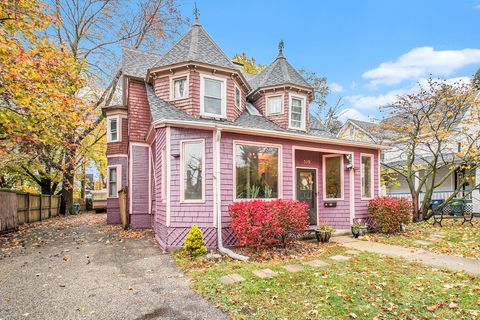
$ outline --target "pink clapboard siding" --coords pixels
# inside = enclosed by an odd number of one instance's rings
[[[116,224],[120,223],[120,219],[119,200],[118,198],[107,198],[107,224]],[[128,159],[127,157],[107,157],[107,165],[121,165],[121,188],[127,185],[128,181],[127,177]]]
[[[132,180],[130,194],[131,211],[130,212],[130,225],[135,228],[147,228],[151,227],[150,205],[149,201],[150,193],[150,182],[149,157],[150,157],[148,145],[141,145],[133,144],[131,147],[130,162],[131,160],[131,176]]]
[[[338,229],[346,229],[350,228],[351,212],[351,207],[354,206],[354,217],[364,217],[368,215],[367,210],[368,200],[361,200],[360,153],[373,154],[374,164],[374,193],[378,196],[378,151],[374,150],[280,139],[237,134],[224,132],[220,143],[221,161],[221,186],[220,193],[222,213],[223,240],[226,245],[231,245],[235,243],[229,225],[231,221],[228,212],[228,206],[234,202],[234,166],[233,151],[234,141],[240,141],[246,143],[260,143],[280,145],[282,149],[281,158],[282,162],[280,196],[285,199],[295,199],[296,185],[295,176],[297,167],[317,168],[317,188],[318,192],[317,203],[319,220],[333,226]],[[214,222],[213,203],[213,131],[181,128],[170,128],[170,146],[171,150],[170,163],[171,172],[170,189],[170,226],[167,225],[165,200],[161,200],[162,171],[161,152],[156,153],[155,169],[156,193],[156,210],[154,225],[157,240],[164,250],[181,247],[185,237],[192,225],[196,224],[203,230],[208,248],[216,248],[216,230]],[[204,161],[205,179],[205,203],[181,203],[180,188],[180,171],[181,159],[175,156],[180,154],[180,141],[193,139],[205,139],[205,157]],[[344,193],[343,200],[336,200],[337,206],[333,208],[324,208],[323,203],[328,200],[323,200],[322,155],[334,154],[338,152],[354,152],[354,199],[352,200],[350,180],[350,170],[346,168],[347,160],[344,158]],[[165,145],[167,128],[157,129],[156,138],[156,149],[161,150]]]
[[[201,227],[207,227],[212,226],[213,222],[213,136],[212,131],[189,129],[171,128],[171,155],[181,154],[180,146],[182,140],[199,140],[203,139],[205,142],[205,159],[203,159],[205,174],[205,180],[204,184],[205,190],[205,198],[203,203],[193,203],[181,202],[181,196],[180,181],[182,178],[180,175],[181,158],[175,158],[171,157],[171,179],[170,183],[171,191],[171,227],[189,227],[194,223]]]

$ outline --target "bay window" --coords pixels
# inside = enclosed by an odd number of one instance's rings
[[[187,78],[186,76],[178,78],[174,79],[173,80],[173,99],[179,99],[187,97],[188,93],[187,84]]]
[[[204,144],[203,140],[197,140],[195,141],[182,141],[182,148],[181,160],[182,166],[182,200],[192,202],[199,201],[203,201],[204,189],[204,171],[203,167],[204,157]]]
[[[361,195],[362,199],[369,199],[373,198],[373,155],[361,155]]]
[[[107,179],[108,197],[113,198],[119,197],[118,196],[118,192],[120,188],[121,190],[121,183],[120,179],[121,167],[120,165],[116,165],[114,166],[108,166],[107,169]]]
[[[235,106],[237,109],[241,109],[241,93],[240,89],[236,86],[235,87],[235,93],[234,98]]]
[[[201,75],[201,114],[206,116],[217,117],[226,117],[226,95],[225,90],[226,84],[225,79],[216,77],[206,76]]]
[[[293,95],[290,95],[290,121],[289,125],[291,129],[305,130],[306,124],[306,114],[305,97]]]
[[[281,95],[277,95],[279,96],[273,96],[267,97],[267,115],[281,114],[282,113],[283,105],[282,107],[283,102],[283,99]]]
[[[323,155],[323,180],[324,200],[343,200],[343,155]]]
[[[120,140],[120,136],[121,132],[120,127],[120,118],[117,114],[116,116],[108,116],[107,119],[107,142],[119,142]]]
[[[250,145],[246,144],[235,144],[235,159],[236,199],[253,199],[257,198],[266,199],[279,197],[279,147]]]

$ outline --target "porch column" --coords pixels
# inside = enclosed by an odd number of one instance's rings
[[[472,200],[473,210],[475,213],[479,213],[480,211],[480,188],[476,188],[472,193]],[[475,184],[478,184],[480,181],[480,168],[478,168],[476,169],[475,180]]]

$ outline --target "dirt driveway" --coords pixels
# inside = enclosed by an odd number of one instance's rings
[[[189,289],[189,282],[178,269],[170,255],[160,253],[152,238],[151,232],[137,231],[120,231],[118,227],[105,225],[105,214],[83,214],[78,216],[63,217],[25,226],[18,232],[0,236],[0,319],[182,319],[228,319],[225,315]]]

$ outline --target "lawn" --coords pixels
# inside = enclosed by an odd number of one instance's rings
[[[471,258],[480,259],[480,221],[473,221],[474,226],[467,224],[461,225],[461,221],[456,221],[448,220],[442,222],[443,228],[438,225],[433,226],[431,222],[423,222],[411,224],[407,226],[407,230],[404,234],[394,235],[375,234],[367,236],[370,240],[388,244],[391,244],[414,248],[422,248],[433,252],[466,257]]]
[[[314,319],[318,318],[335,319],[414,319],[438,317],[445,319],[476,319],[480,314],[480,278],[460,273],[453,273],[430,268],[409,262],[367,253],[352,255],[349,261],[341,262],[333,261],[328,257],[341,254],[347,256],[346,249],[340,246],[328,245],[306,255],[274,256],[274,260],[243,262],[229,260],[217,263],[210,263],[200,260],[192,260],[176,253],[177,262],[193,280],[193,288],[236,319]],[[229,284],[224,284],[219,280],[222,276],[234,273],[240,274],[246,281]],[[250,271],[265,268],[278,272],[277,277],[261,279]],[[325,267],[317,268],[308,266],[304,262],[316,258],[329,264]],[[288,264],[302,265],[305,270],[294,273],[287,272],[283,266]]]

